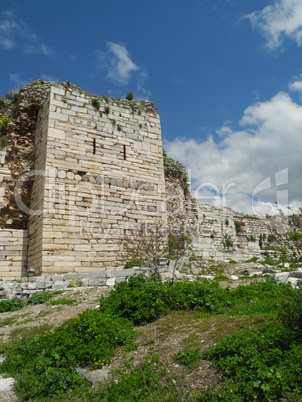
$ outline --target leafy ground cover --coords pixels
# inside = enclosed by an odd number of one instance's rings
[[[173,401],[184,400],[201,401],[300,400],[302,387],[301,291],[271,280],[230,288],[222,288],[216,281],[163,283],[154,278],[147,280],[139,276],[116,286],[109,296],[101,298],[100,309],[84,312],[51,330],[47,329],[38,336],[26,336],[20,341],[2,343],[0,351],[8,356],[0,367],[0,371],[14,376],[20,400],[50,400],[65,401],[69,400],[140,401]],[[112,371],[110,379],[95,387],[83,379],[76,370],[77,366],[95,368],[110,367]],[[55,308],[77,308],[70,305],[62,305]]]

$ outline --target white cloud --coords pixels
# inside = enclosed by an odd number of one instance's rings
[[[298,92],[300,95],[301,100],[302,98],[302,74],[298,77],[296,81],[292,82],[289,86],[289,88],[291,91]]]
[[[45,55],[46,56],[54,56],[54,53],[52,49],[48,46],[43,43],[42,43],[38,41],[34,41],[36,42],[26,46],[25,45],[24,52],[27,54],[34,54],[41,53]]]
[[[120,84],[126,84],[129,82],[132,72],[139,70],[139,67],[131,60],[128,52],[125,46],[123,45],[111,42],[106,43],[109,51],[105,52],[98,50],[96,53],[98,65],[97,64],[97,69],[107,69],[107,78],[111,79],[116,82]]]
[[[6,19],[1,21],[0,22],[0,46],[6,50],[13,48],[15,45],[15,35],[18,28],[17,24],[12,20],[10,19]]]
[[[42,72],[41,77],[41,79],[47,81],[59,82],[59,79],[56,77],[52,75],[47,74],[43,74]]]
[[[23,81],[20,77],[20,74],[18,73],[11,73],[10,76],[10,81],[16,85],[18,87],[25,87],[23,86],[27,85],[28,81],[24,80]]]
[[[29,28],[25,22],[19,19],[15,18],[14,12],[9,10],[2,12],[4,19],[0,21],[0,45],[3,49],[8,50],[14,48],[18,44],[22,44],[24,47],[24,52],[27,54],[37,53],[41,53],[47,56],[53,56],[54,54],[53,50],[48,46],[39,40],[38,36]]]
[[[286,37],[296,42],[298,46],[302,45],[302,0],[276,0],[273,4],[265,7],[259,12],[254,12],[246,16],[251,21],[253,28],[259,28],[265,37],[267,46],[270,50],[274,50],[280,47]]]
[[[104,70],[107,72],[107,78],[120,85],[125,85],[129,86],[130,82],[136,97],[141,97],[148,98],[151,96],[151,92],[145,87],[145,83],[149,76],[146,69],[140,67],[132,61],[125,45],[115,43],[111,42],[107,42],[107,51],[97,50],[96,55],[97,63],[96,67],[97,71]]]
[[[249,213],[264,214],[273,210],[272,204],[276,201],[285,205],[289,203],[294,205],[302,200],[301,174],[302,166],[302,107],[293,101],[287,93],[281,91],[269,101],[256,103],[246,109],[240,123],[243,129],[237,132],[228,127],[224,127],[220,130],[223,134],[216,143],[211,135],[205,142],[199,142],[193,139],[176,139],[170,142],[166,142],[164,146],[168,154],[182,163],[190,170],[193,190],[199,189],[199,196],[212,195],[212,197],[207,199],[200,198],[200,201],[222,207],[229,206],[237,210]],[[254,192],[253,205],[251,196]]]
[[[140,97],[140,95],[145,98],[148,99],[151,97],[151,91],[145,88],[145,82],[149,77],[149,73],[148,75],[147,71],[143,70],[144,71],[141,71],[138,77],[137,84],[137,88],[139,95]]]

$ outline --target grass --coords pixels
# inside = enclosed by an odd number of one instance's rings
[[[54,306],[59,305],[67,305],[77,303],[77,300],[75,299],[67,299],[63,298],[61,299],[53,300],[49,301],[50,304]]]
[[[11,325],[17,321],[13,318],[9,318],[9,317],[1,320],[0,321],[0,327],[6,326],[7,325]]]
[[[17,332],[13,333],[12,341],[0,347],[0,352],[8,354],[7,362],[0,366],[0,371],[14,376],[16,380],[16,390],[22,399],[65,401],[69,400],[106,401],[219,401],[278,400],[282,398],[301,400],[302,384],[302,338],[301,334],[302,322],[302,297],[299,291],[270,279],[231,289],[223,289],[214,281],[179,282],[171,285],[151,279],[145,281],[140,277],[135,277],[127,283],[119,283],[108,296],[100,301],[101,309],[83,313],[78,317],[63,324],[53,331],[39,329],[37,334],[29,331],[22,342],[18,342]],[[72,369],[77,366],[99,368],[111,360],[113,355],[115,364],[111,380],[93,388]],[[289,312],[282,316],[279,311]],[[133,331],[134,322],[138,327]]]

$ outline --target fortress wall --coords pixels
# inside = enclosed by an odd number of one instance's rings
[[[47,136],[44,130],[41,140],[37,134],[37,143],[46,148],[45,178],[38,178],[35,188],[42,196],[44,179],[44,214],[39,223],[36,217],[34,228],[30,222],[30,239],[40,238],[36,247],[39,257],[30,246],[30,263],[33,267],[41,265],[43,274],[58,272],[90,272],[122,267],[122,261],[118,258],[119,246],[118,238],[129,230],[143,222],[166,221],[165,208],[165,190],[160,122],[152,104],[147,102],[139,104],[128,101],[102,101],[100,111],[93,107],[89,96],[59,88],[51,87]],[[44,152],[39,152],[39,160],[44,158]]]
[[[44,201],[45,189],[45,182],[46,156],[48,136],[48,129],[49,121],[48,119],[50,107],[50,96],[48,95],[39,113],[35,136],[35,154],[34,169],[31,173],[34,179],[31,196],[30,208],[27,210],[25,206],[24,210],[28,217],[28,267],[35,269],[37,275],[42,273],[43,234],[44,217],[45,199]]]
[[[24,274],[27,262],[27,239],[28,235],[26,230],[8,229],[2,229],[0,232],[0,257],[1,279],[4,280],[14,280],[21,279],[22,274]]]
[[[253,216],[248,216],[234,211],[230,208],[219,208],[199,202],[191,198],[190,194],[184,191],[184,187],[178,179],[168,177],[166,180],[166,191],[168,222],[171,226],[182,228],[190,234],[195,252],[197,257],[206,258],[211,258],[222,257],[222,252],[226,251],[224,244],[226,237],[233,242],[234,248],[237,252],[236,259],[240,258],[240,253],[245,259],[244,255],[250,253],[256,254],[260,252],[259,239],[260,234],[268,234],[267,220]],[[241,228],[241,232],[237,233],[235,223],[236,222],[240,223]]]

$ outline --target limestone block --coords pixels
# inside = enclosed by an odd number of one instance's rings
[[[74,173],[70,172],[67,172],[67,178],[71,180],[74,180],[75,176]]]
[[[84,276],[83,275],[82,273],[69,273],[65,275],[66,279],[69,280],[73,281],[74,280],[80,279]]]
[[[54,282],[60,281],[64,281],[65,279],[65,275],[54,275],[53,274],[52,279]]]
[[[287,281],[289,283],[290,283],[293,288],[296,288],[301,281],[301,279],[297,278],[289,277]]]
[[[67,176],[67,174],[65,170],[59,170],[58,173],[58,178],[63,179],[65,179]]]
[[[126,277],[134,275],[135,273],[134,269],[122,269],[124,270],[119,270],[111,271],[112,273],[112,277],[117,277],[115,278],[121,277],[126,278]]]
[[[107,285],[105,286],[112,287],[115,285],[116,281],[116,279],[114,278],[110,278],[108,279],[107,279],[106,284]]]
[[[283,273],[279,273],[275,274],[275,279],[281,282],[282,283],[286,283],[289,277],[290,272],[281,272]]]
[[[46,287],[46,281],[44,280],[37,280],[36,286],[37,284],[37,289],[45,289]]]
[[[37,288],[37,284],[35,282],[32,282],[28,283],[27,291],[28,290],[36,290]]]
[[[65,89],[57,87],[52,86],[51,88],[51,92],[52,94],[65,95]]]
[[[54,282],[54,283],[52,287],[52,289],[56,290],[63,289],[65,286],[65,282],[63,281],[58,281]]]
[[[99,287],[97,286],[102,286],[106,285],[106,283],[107,279],[105,278],[101,279],[89,279],[88,282],[88,286]]]
[[[81,281],[81,285],[84,286],[88,286],[89,284],[89,279],[87,278],[82,278]]]
[[[49,138],[65,140],[65,136],[66,138],[65,131],[54,128],[49,128],[48,131]]]

